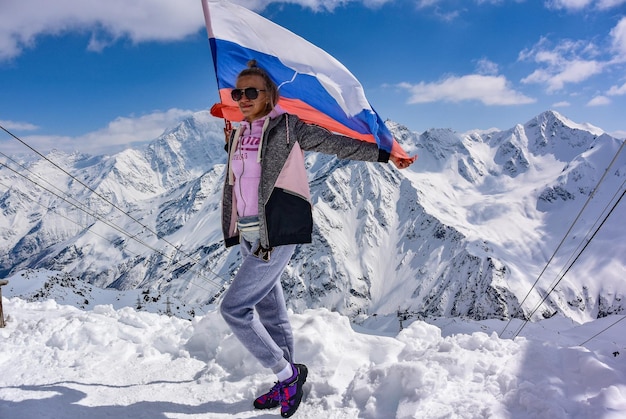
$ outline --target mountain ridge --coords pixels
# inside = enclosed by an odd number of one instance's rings
[[[592,126],[578,124],[553,111],[547,111],[506,131],[488,130],[459,134],[447,129],[431,129],[419,135],[392,121],[386,123],[407,152],[420,155],[413,167],[400,172],[390,165],[340,161],[333,157],[307,152],[315,222],[313,244],[299,246],[282,278],[289,306],[297,311],[324,306],[358,320],[403,310],[415,316],[458,316],[475,318],[548,317],[560,311],[578,321],[622,312],[625,288],[619,281],[626,270],[618,255],[626,249],[616,238],[602,238],[604,247],[585,260],[585,272],[566,278],[544,303],[538,304],[552,286],[543,282],[525,299],[542,268],[622,143]],[[224,159],[222,125],[205,111],[168,130],[143,149],[128,149],[111,157],[55,153],[54,159],[94,191],[60,175],[40,160],[28,168],[54,181],[64,200],[27,181],[0,169],[2,185],[0,200],[0,265],[5,277],[35,268],[60,272],[97,287],[142,292],[178,300],[183,317],[217,301],[237,267],[238,250],[223,248],[219,215]],[[582,237],[626,175],[623,155],[607,178],[608,191],[599,190],[584,225],[572,230],[576,237]],[[586,272],[599,272],[605,279],[599,284],[585,279]],[[614,221],[612,237],[626,231]],[[571,238],[562,249],[571,252],[577,245]],[[592,262],[602,257],[606,267]],[[546,271],[556,275],[559,267]]]

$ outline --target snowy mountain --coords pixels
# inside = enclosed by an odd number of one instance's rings
[[[407,317],[458,316],[477,319],[536,318],[549,317],[559,312],[579,322],[624,311],[626,247],[623,202],[604,220],[623,192],[626,175],[626,153],[621,153],[611,165],[623,142],[592,126],[575,123],[551,110],[506,131],[478,131],[462,134],[439,128],[418,134],[390,121],[388,125],[405,149],[420,158],[409,170],[398,171],[391,165],[344,161],[311,152],[306,158],[313,193],[315,225],[313,245],[299,246],[282,279],[290,307],[299,313],[308,308],[328,308],[361,323],[374,316],[401,313]],[[3,291],[32,300],[48,298],[63,299],[84,307],[90,293],[102,289],[120,290],[118,301],[155,311],[173,310],[180,317],[191,317],[216,301],[238,266],[238,248],[224,249],[221,236],[220,203],[224,166],[222,122],[201,111],[152,142],[146,149],[128,149],[111,157],[53,152],[45,159],[27,162],[10,161],[0,169],[0,270],[11,282]],[[50,270],[50,281],[30,287],[24,285],[36,270]]]

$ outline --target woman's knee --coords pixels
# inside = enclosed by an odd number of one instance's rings
[[[225,297],[220,305],[219,311],[222,317],[223,317],[227,324],[232,325],[232,324],[245,323],[250,318],[253,313],[253,309],[239,304],[232,304],[235,302]]]
[[[231,306],[229,301],[225,298],[220,305],[219,310],[221,315],[226,322],[230,324],[232,320],[236,317],[234,314],[234,307]]]

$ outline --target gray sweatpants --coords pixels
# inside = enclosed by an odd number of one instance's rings
[[[274,248],[268,262],[262,260],[251,253],[251,244],[242,239],[240,249],[243,259],[242,263],[222,301],[220,309],[222,315],[234,334],[250,353],[256,357],[263,366],[277,373],[285,368],[289,362],[293,364],[294,342],[281,283],[280,278],[295,249],[295,245],[278,246]]]

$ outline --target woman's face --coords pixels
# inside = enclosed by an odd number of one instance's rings
[[[258,90],[258,96],[254,99],[250,99],[244,94],[238,102],[239,107],[246,121],[250,122],[263,117],[269,113],[271,109],[271,105],[269,104],[270,98],[266,90],[264,79],[258,75],[246,75],[238,78],[236,85],[236,89],[240,89],[253,88]]]

